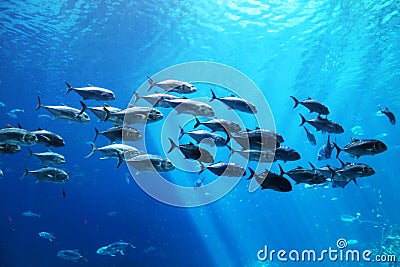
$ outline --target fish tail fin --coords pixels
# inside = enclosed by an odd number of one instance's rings
[[[354,178],[353,181],[357,186],[358,184],[356,180],[356,178]]]
[[[212,94],[212,98],[210,99],[210,103],[211,102],[216,99],[218,99],[215,94],[213,90],[211,88],[210,90]]]
[[[134,104],[136,104],[136,102],[142,97],[136,92],[134,92],[135,98]]]
[[[167,153],[167,154],[171,152],[173,150],[178,147],[175,143],[171,138],[168,138],[170,142],[171,146]]]
[[[237,151],[235,150],[231,147],[232,146],[227,145],[226,146],[230,151],[229,157],[230,157]]]
[[[331,180],[333,180],[334,179],[335,171],[336,170],[332,169],[332,167],[328,164],[327,166],[328,168],[331,172]]]
[[[333,142],[333,144],[336,150],[336,158],[338,158],[340,153],[342,150],[336,143],[337,142]]]
[[[148,78],[147,81],[148,81],[150,85],[147,91],[149,91],[157,84],[148,76],[146,77]]]
[[[42,103],[41,102],[40,96],[38,96],[38,104],[35,108],[35,110],[37,110],[41,108],[42,107],[43,107]]]
[[[87,158],[88,158],[92,156],[96,150],[97,149],[94,143],[93,142],[89,142],[90,146],[91,144],[91,148],[92,148],[90,153],[86,156],[84,157]]]
[[[345,163],[339,158],[337,158],[341,164],[343,168],[345,165]]]
[[[311,167],[313,170],[314,172],[316,170],[315,166],[310,162],[308,162]]]
[[[23,179],[28,175],[29,171],[25,166],[24,168],[24,172],[23,175],[19,178],[22,180]]]
[[[93,144],[96,140],[99,134],[99,132],[97,128],[95,128],[95,136],[93,142]]]
[[[280,176],[284,176],[282,175],[286,174],[283,169],[281,165],[279,164],[278,164],[280,171]]]
[[[229,143],[231,139],[231,135],[230,134],[225,128],[224,126],[223,128],[224,132],[225,132],[227,137],[225,141],[224,146],[228,146],[228,142]]]
[[[307,121],[302,114],[299,114],[302,120],[301,124],[299,125],[302,126],[307,122]]]
[[[110,111],[105,107],[107,106],[103,106],[103,109],[106,113],[106,117],[105,115],[104,122],[105,122],[109,119],[110,115]]]
[[[73,87],[67,82],[64,83],[66,84],[68,88],[67,87],[66,96],[72,89],[73,91]]]
[[[293,96],[290,96],[294,101],[295,102],[293,108],[293,109],[297,107],[300,102]]]
[[[201,123],[199,119],[197,117],[195,118],[196,122],[194,126],[194,130],[195,129],[200,126]]]
[[[252,179],[255,175],[255,171],[250,167],[248,167],[248,168],[250,172],[250,174],[248,178],[245,179],[248,180]]]
[[[78,115],[77,116],[77,117],[84,113],[84,112],[87,108],[87,105],[82,101],[80,101],[80,103],[82,107],[82,108]]]
[[[180,140],[183,136],[185,133],[184,129],[179,125],[180,130],[180,134],[178,140]]]
[[[116,168],[117,169],[118,169],[124,160],[121,154],[122,153],[118,153],[118,162]]]
[[[330,134],[328,134],[328,138],[327,143],[330,144]]]
[[[200,175],[206,168],[201,162],[199,162],[200,164],[201,169],[198,174]]]

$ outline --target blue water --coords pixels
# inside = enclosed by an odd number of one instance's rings
[[[262,262],[257,259],[257,252],[266,245],[272,250],[310,249],[321,250],[336,246],[338,238],[359,241],[353,248],[379,250],[384,235],[400,221],[400,200],[398,190],[399,154],[398,125],[392,126],[386,117],[378,116],[378,105],[387,106],[400,117],[400,21],[398,1],[244,1],[32,1],[26,1],[2,1],[0,5],[1,62],[0,67],[0,100],[5,106],[0,106],[0,126],[21,124],[26,129],[44,128],[62,135],[66,143],[65,147],[53,150],[65,155],[68,163],[63,167],[71,174],[71,181],[64,184],[43,183],[37,184],[32,176],[20,181],[24,168],[35,169],[41,166],[36,158],[29,158],[27,148],[14,155],[0,155],[0,167],[5,173],[0,183],[0,266],[283,266],[278,260]],[[99,122],[89,111],[91,122],[87,124],[70,123],[41,116],[46,110],[34,111],[39,94],[44,105],[64,104],[79,108],[79,96],[73,92],[65,96],[65,80],[77,87],[91,84],[112,89],[118,98],[110,104],[123,108],[127,106],[134,90],[146,82],[146,78],[172,65],[196,60],[217,62],[231,66],[246,74],[263,91],[273,113],[277,131],[285,137],[285,144],[298,150],[302,157],[300,161],[283,164],[285,171],[298,166],[308,167],[308,160],[319,166],[327,163],[340,166],[335,159],[317,163],[317,150],[326,140],[326,135],[315,133],[318,146],[309,146],[300,122],[299,112],[311,117],[303,106],[293,110],[290,94],[304,100],[309,96],[326,104],[331,111],[329,118],[344,125],[345,133],[333,136],[342,147],[352,138],[378,138],[386,143],[389,151],[357,160],[343,154],[342,160],[366,163],[374,167],[376,175],[358,180],[358,186],[351,183],[345,189],[328,187],[307,188],[293,183],[293,192],[282,193],[266,190],[248,193],[248,181],[242,179],[230,193],[216,202],[198,208],[177,208],[156,201],[141,190],[133,180],[128,185],[125,179],[128,169],[125,164],[115,171],[116,159],[100,160],[98,155],[85,159],[91,148],[85,143],[94,139],[94,126],[103,130],[112,125]],[[110,257],[96,254],[98,248],[120,240],[130,242],[136,246],[123,256]],[[78,249],[89,261],[76,263],[58,258],[57,252],[63,249]],[[285,265],[360,266],[360,263],[330,262],[319,263],[287,263]],[[57,240],[50,242],[37,236],[40,231],[52,232]],[[193,182],[197,177],[176,171],[169,174]],[[341,220],[341,214],[355,217],[358,212],[361,222],[348,222]],[[29,210],[41,214],[41,218],[24,217],[21,213]],[[159,136],[151,136],[151,149],[158,148]],[[15,113],[17,117],[5,114],[17,108],[25,111]],[[99,136],[98,146],[107,145],[107,140]],[[350,130],[357,126],[362,129],[362,136]],[[44,146],[34,146],[35,153],[46,150]],[[67,194],[64,199],[61,193],[64,188]],[[88,101],[91,106],[99,103]]]

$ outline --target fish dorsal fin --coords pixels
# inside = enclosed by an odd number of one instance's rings
[[[134,107],[136,105],[130,104],[129,103],[128,108]]]
[[[194,145],[194,142],[193,144],[191,140],[189,144],[190,145]]]
[[[309,100],[313,99],[311,97],[307,97],[308,101]]]
[[[13,126],[9,124],[7,124],[6,127],[9,128],[13,128]]]
[[[44,129],[41,128],[39,126],[37,130],[40,131]]]
[[[93,85],[89,83],[88,86],[89,87],[95,87]]]
[[[360,139],[356,138],[352,138],[352,141],[355,142],[360,141]]]
[[[109,107],[110,107],[110,105],[106,103],[102,106]]]
[[[251,130],[247,128],[246,127],[246,132],[250,132]]]
[[[22,127],[20,123],[17,124],[19,129],[22,129]]]
[[[189,99],[185,96],[183,96],[182,99]]]
[[[255,129],[256,130],[260,130],[260,127],[256,126]]]
[[[385,110],[388,111],[389,110],[387,106]]]
[[[237,97],[233,94],[229,95],[232,97]]]

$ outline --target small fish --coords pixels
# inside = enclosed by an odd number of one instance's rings
[[[192,143],[187,144],[183,145],[176,145],[174,141],[170,138],[168,138],[171,144],[171,146],[168,152],[166,153],[169,153],[175,149],[176,148],[178,148],[181,152],[184,155],[185,159],[192,159],[197,160],[200,162],[208,163],[212,163],[214,161],[214,157],[211,154],[211,153],[204,149]]]
[[[196,100],[192,100],[184,98],[179,98],[181,99],[177,99],[165,100],[166,103],[171,107],[179,114],[187,114],[195,116],[210,117],[211,117],[215,116],[215,112],[211,106],[205,103]]]
[[[375,155],[383,152],[387,150],[387,146],[381,141],[373,139],[366,139],[362,140],[354,138],[352,141],[343,148],[341,148],[334,142],[333,141],[334,148],[335,146],[337,153],[336,152],[336,157],[337,159],[341,151],[347,152],[353,156],[357,159],[361,156],[366,155]]]
[[[236,177],[241,177],[246,175],[246,170],[242,167],[234,163],[230,162],[229,163],[225,162],[217,162],[219,163],[212,164],[205,166],[201,164],[201,170],[199,173],[200,175],[203,171],[208,170],[217,175],[217,176]]]
[[[230,109],[232,109],[252,114],[256,114],[257,110],[256,106],[252,103],[244,99],[237,97],[233,95],[226,97],[218,98],[215,94],[213,90],[211,90],[212,96],[211,100],[209,101],[211,102],[216,99],[223,103]]]
[[[38,139],[38,144],[41,144],[46,146],[59,147],[63,147],[65,144],[64,139],[59,135],[55,133],[39,128],[36,130],[31,132],[31,133],[36,135]]]
[[[65,158],[63,155],[53,152],[50,150],[47,152],[37,153],[33,153],[29,148],[30,156],[34,155],[35,156],[44,164],[60,165],[66,163]]]
[[[78,250],[74,249],[76,250],[62,250],[57,253],[57,256],[63,259],[78,262],[76,261],[83,260],[86,262],[88,262],[88,260],[78,252]]]
[[[23,217],[24,216],[29,217],[35,217],[39,218],[42,216],[36,213],[33,213],[33,212],[29,210],[30,211],[22,212]]]
[[[184,94],[188,94],[196,92],[196,87],[191,84],[190,83],[172,79],[168,79],[160,82],[155,82],[149,77],[147,77],[149,82],[150,86],[148,90],[149,91],[155,86],[162,88],[165,91],[174,92]]]
[[[112,112],[106,107],[102,107],[106,112],[106,116],[104,122],[110,120],[115,121],[119,124],[125,124],[123,123],[129,124],[142,123],[142,124],[146,123],[155,122],[163,119],[163,114],[158,110],[154,108],[144,107],[133,106],[126,109],[114,112]]]
[[[24,110],[22,109],[14,109],[8,112],[12,114],[19,113],[24,113]]]
[[[304,126],[302,127],[305,129],[307,136],[307,138],[311,145],[315,146],[316,144],[316,139],[314,135]]]
[[[21,147],[18,145],[14,144],[0,143],[0,154],[13,154],[17,153],[21,151]]]
[[[50,233],[46,232],[41,232],[40,231],[39,236],[52,242],[53,240],[54,238],[55,240],[55,236]]]
[[[274,161],[276,161],[280,160],[285,162],[290,161],[296,161],[300,159],[301,157],[299,153],[295,150],[292,148],[285,146],[281,146],[275,149],[275,156]]]
[[[49,167],[45,167],[33,171],[29,171],[26,167],[24,173],[22,177],[20,178],[22,179],[28,175],[28,173],[32,174],[37,179],[36,183],[43,181],[51,182],[56,183],[61,183],[69,181],[69,175],[63,170],[57,168]]]
[[[344,188],[346,185],[352,181],[356,184],[357,184],[356,178],[359,178],[371,176],[375,174],[375,170],[373,168],[366,164],[360,163],[343,163],[341,160],[342,166],[342,168],[334,169],[330,168],[330,169],[332,173],[332,186],[335,187],[340,187]]]
[[[323,160],[330,159],[331,157],[332,152],[334,147],[330,142],[330,135],[328,135],[327,143],[322,146],[319,150],[318,153],[318,160]]]
[[[81,101],[80,101],[82,108],[81,110],[80,110],[70,107],[64,105],[60,106],[46,106],[42,105],[40,97],[38,97],[38,104],[35,109],[36,110],[43,108],[45,109],[52,114],[54,119],[61,119],[66,120],[72,122],[86,123],[90,121],[90,118],[87,113],[83,112],[87,109],[87,106]]]
[[[94,143],[90,142],[89,143],[92,148],[91,152],[84,158],[88,158],[93,155],[95,151],[99,151],[103,156],[103,157],[99,159],[116,158],[118,158],[118,163],[116,167],[117,168],[119,167],[126,158],[132,158],[140,154],[142,154],[142,152],[136,148],[128,145],[122,144],[113,144],[106,146],[98,148],[96,147]]]
[[[100,101],[115,100],[115,96],[113,92],[112,91],[108,89],[91,86],[80,88],[73,88],[70,84],[66,82],[66,84],[68,88],[66,94],[73,90],[74,91],[78,93],[83,99],[84,100],[95,100]]]
[[[278,164],[279,167],[282,175],[286,174],[287,175],[298,184],[301,183],[305,183],[310,185],[317,184],[321,184],[326,182],[328,180],[321,173],[317,173],[313,170],[306,169],[300,166],[287,172],[284,172],[284,171],[280,164]]]
[[[249,169],[251,173],[248,179],[247,177],[247,181],[248,180],[254,177],[259,184],[260,184],[262,189],[269,189],[280,192],[288,192],[292,191],[292,186],[289,180],[284,177],[283,176],[282,169],[280,174],[279,175],[275,173],[265,170],[265,172],[259,174],[255,174],[254,170],[250,168]]]
[[[2,170],[0,168],[0,178],[4,177],[2,176],[4,175]]]
[[[108,255],[113,257],[117,255],[119,252],[121,255],[125,255],[129,247],[134,248],[136,247],[132,245],[132,244],[121,241],[119,241],[103,247],[99,248],[96,253],[100,255]]]
[[[104,109],[105,106],[108,112],[109,111],[111,113],[117,112],[122,110],[122,109],[114,107],[109,106],[108,104],[104,104],[104,106],[90,107],[87,108],[97,117],[99,121],[105,121],[106,115],[107,117],[107,113]],[[111,117],[106,121],[112,122],[117,124],[121,122],[120,121],[118,118]]]
[[[170,106],[166,101],[166,100],[170,100],[179,99],[179,97],[174,95],[158,93],[144,96],[140,96],[137,92],[134,93],[135,97],[135,100],[134,105],[139,99],[143,99],[149,103],[154,107],[160,107],[169,108]]]
[[[275,154],[273,150],[264,150],[262,151],[258,149],[254,150],[255,149],[236,150],[232,149],[233,148],[228,147],[230,150],[230,156],[236,153],[240,154],[241,156],[250,161],[262,162],[271,163],[273,162],[275,158]]]
[[[380,106],[378,106],[382,114],[384,114],[388,117],[391,124],[394,125],[396,124],[396,120],[394,115],[386,106],[386,109],[384,110],[381,109]]]
[[[203,130],[198,130],[187,132],[185,132],[183,128],[179,125],[180,131],[179,141],[186,133],[188,135],[195,140],[198,144],[204,140],[204,141],[208,139],[213,140],[210,142],[214,144],[217,146],[222,147],[220,146],[225,146],[229,143],[230,139],[229,134],[227,134],[227,138],[225,139],[221,136],[220,135]]]
[[[136,129],[131,127],[125,126],[119,126],[117,125],[113,127],[101,132],[96,128],[95,127],[95,132],[96,134],[93,142],[95,142],[99,134],[103,135],[104,136],[110,140],[110,143],[113,143],[117,141],[123,141],[121,140],[128,141],[137,141],[141,139],[142,137],[141,133]]]
[[[201,125],[203,125],[212,130],[212,132],[217,131],[226,131],[230,133],[236,133],[242,130],[241,126],[237,123],[229,120],[221,119],[217,119],[219,118],[209,120],[204,122],[199,122],[201,121],[197,118],[196,117],[196,122],[194,126],[195,129]]]
[[[63,198],[67,197],[66,196],[66,190],[64,189],[63,188],[62,193]]]
[[[1,129],[0,132],[0,143],[1,143],[24,146],[30,146],[38,143],[38,139],[36,135],[29,131],[24,129],[11,127],[6,127],[8,128]]]
[[[321,103],[317,101],[312,99],[309,96],[306,100],[299,102],[294,96],[290,96],[294,101],[295,103],[293,108],[295,108],[300,104],[304,106],[310,110],[310,113],[315,112],[321,115],[327,115],[330,113],[327,107]]]
[[[166,172],[171,171],[175,169],[175,167],[171,161],[169,159],[161,157],[157,155],[147,154],[141,154],[134,157],[127,159],[126,160],[127,163],[135,168],[137,171],[136,175],[141,173],[144,172]]]
[[[250,149],[253,150],[274,150],[281,145],[279,144],[284,142],[283,137],[279,134],[275,132],[270,130],[262,129],[256,128],[258,129],[252,130],[246,129],[246,130],[238,133],[232,136],[235,141],[241,145],[244,150]]]
[[[320,131],[328,133],[335,133],[337,134],[344,133],[344,130],[342,126],[335,122],[322,117],[319,115],[315,118],[310,120],[306,120],[302,114],[300,114],[302,121],[300,125],[301,126],[303,126],[306,122],[313,126],[317,131]]]
[[[116,211],[110,211],[108,214],[108,216],[112,217],[113,216],[117,215],[119,213]]]
[[[0,100],[0,107],[5,107],[6,105],[2,102]]]

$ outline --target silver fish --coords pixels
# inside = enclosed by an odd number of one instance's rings
[[[92,156],[95,151],[99,151],[103,156],[103,157],[99,159],[116,158],[118,159],[118,163],[116,167],[117,168],[122,164],[123,160],[129,159],[143,153],[141,151],[134,147],[122,144],[113,144],[99,148],[96,147],[94,143],[90,142],[89,144],[91,145],[92,149],[91,151],[85,158]]]
[[[78,262],[76,261],[83,260],[87,262],[89,261],[77,251],[79,250],[62,250],[57,253],[57,256],[63,259]]]
[[[133,106],[135,107],[130,107],[126,109],[115,112],[110,112],[107,107],[103,107],[107,114],[104,121],[108,121],[110,118],[114,121],[117,121],[118,124],[123,124],[124,122],[128,124],[142,123],[155,122],[160,120],[163,118],[163,114],[158,110],[154,108],[145,107],[141,107]]]
[[[242,130],[241,126],[237,123],[229,120],[221,119],[218,118],[209,120],[204,122],[199,122],[201,121],[197,118],[196,117],[196,122],[194,126],[195,129],[201,125],[203,125],[212,130],[212,132],[217,131],[225,131],[225,130],[230,133],[236,133]]]
[[[38,139],[38,143],[46,146],[59,147],[61,147],[65,145],[65,143],[62,137],[59,135],[49,131],[38,128],[39,129],[31,132],[32,133],[36,135]]]
[[[161,157],[161,156],[149,154],[140,154],[140,155],[127,159],[126,162],[137,170],[137,174],[144,172],[155,172],[153,171],[162,172],[166,172],[174,170],[175,168],[173,164],[169,159]]]
[[[51,182],[56,183],[61,183],[69,181],[69,175],[63,170],[57,168],[49,167],[45,167],[33,171],[29,171],[29,170],[25,168],[25,172],[21,178],[22,179],[28,175],[28,173],[29,173],[36,177],[37,180],[36,183],[43,181]]]
[[[196,87],[191,84],[190,83],[172,79],[168,79],[160,82],[155,82],[149,77],[148,76],[148,81],[150,85],[149,89],[147,90],[149,91],[155,86],[162,88],[164,91],[175,92],[183,94],[188,94],[196,92]]]
[[[237,163],[228,162],[230,163],[224,162],[219,162],[217,163],[208,165],[208,166],[201,165],[201,170],[199,173],[200,175],[203,171],[208,170],[215,174],[219,176],[236,177],[241,177],[246,175],[246,170],[242,167],[236,164]]]
[[[36,156],[43,164],[45,164],[60,165],[66,163],[65,158],[63,155],[50,151],[39,153],[33,153],[32,150],[29,149],[30,153],[30,157],[32,155]]]
[[[165,101],[168,105],[176,110],[178,114],[188,114],[196,116],[211,117],[215,116],[215,112],[211,106],[205,103],[199,101],[187,99],[186,98],[183,98],[179,99],[174,99],[168,100],[166,99]]]
[[[113,92],[112,91],[108,89],[91,86],[80,88],[73,88],[70,84],[66,82],[66,84],[68,88],[66,94],[73,90],[74,91],[78,93],[83,99],[84,100],[90,100],[88,99],[100,101],[115,100],[115,96]]]
[[[46,109],[48,111],[52,114],[54,119],[63,119],[72,122],[86,123],[90,121],[88,114],[84,112],[87,108],[87,107],[81,100],[80,102],[82,106],[82,109],[80,110],[71,107],[65,106],[44,106],[42,105],[40,97],[38,97],[38,104],[35,110],[42,108]]]
[[[234,109],[240,111],[241,111],[252,114],[256,114],[257,110],[256,106],[252,103],[244,99],[237,97],[233,95],[226,97],[218,98],[213,91],[211,89],[212,97],[210,101],[211,102],[216,99],[220,101],[226,105],[230,109]]]
[[[322,117],[318,115],[316,118],[310,120],[306,120],[302,114],[300,114],[302,121],[300,125],[301,126],[303,126],[306,122],[313,126],[317,131],[321,131],[323,132],[341,134],[339,133],[344,133],[344,130],[342,126],[335,122]]]
[[[171,146],[168,152],[167,153],[173,152],[172,151],[176,148],[178,148],[181,152],[184,155],[185,159],[190,159],[197,160],[200,162],[208,163],[212,163],[214,161],[214,157],[212,156],[210,152],[192,143],[182,145],[178,145],[170,138],[168,138],[170,142]]]
[[[47,232],[40,232],[38,235],[43,238],[48,240],[52,242],[55,238],[56,237],[52,234]]]
[[[19,128],[9,127],[0,130],[0,143],[25,146],[30,146],[38,143],[38,139],[36,135],[27,130]]]
[[[383,152],[387,150],[387,147],[382,141],[373,139],[366,139],[362,140],[354,138],[352,141],[343,148],[340,148],[334,141],[333,144],[337,150],[336,157],[337,159],[338,157],[340,152],[343,151],[348,153],[357,158],[364,155],[375,155]]]
[[[14,144],[0,143],[0,154],[13,154],[17,153],[21,151],[21,147],[18,145]]]
[[[92,107],[88,107],[88,108],[99,120],[100,121],[104,121],[107,115],[107,113],[104,109],[104,107],[106,107],[108,111],[112,113],[117,112],[122,110],[120,108],[112,107],[107,104],[103,105],[105,106]],[[118,123],[119,123],[119,119],[118,118],[115,120],[111,117],[107,119],[109,122]]]
[[[29,217],[35,217],[39,218],[42,216],[40,215],[29,210],[29,211],[24,212],[20,213],[24,216]]]
[[[323,160],[330,159],[331,157],[332,152],[334,147],[330,142],[330,135],[328,135],[327,143],[325,144],[319,149],[318,154],[317,156],[318,160]]]
[[[310,110],[310,114],[311,112],[315,112],[321,115],[327,115],[330,113],[327,107],[321,103],[308,97],[306,100],[302,101],[298,101],[295,97],[291,96],[290,96],[294,101],[295,103],[293,108],[295,108],[300,104],[304,106]]]
[[[95,127],[96,136],[95,134],[94,142],[95,142],[99,134],[103,135],[104,136],[110,140],[110,143],[114,143],[116,141],[122,141],[120,140],[129,141],[137,141],[141,139],[142,137],[141,133],[136,129],[131,127],[125,126],[115,126],[113,127],[101,132],[96,128]]]
[[[167,108],[170,107],[168,103],[165,102],[165,100],[168,100],[179,99],[179,97],[173,95],[167,94],[158,93],[144,96],[140,96],[139,94],[135,92],[135,104],[139,99],[143,99],[149,103],[154,107],[163,107]]]
[[[187,132],[185,132],[183,128],[180,126],[180,133],[179,140],[186,134],[188,135],[199,143],[204,140],[205,142],[207,139],[211,139],[213,144],[217,146],[224,146],[228,144],[230,140],[229,134],[228,134],[226,139],[219,135],[214,133],[211,133],[205,130],[198,130]]]
[[[132,244],[121,241],[119,241],[103,247],[99,248],[96,253],[100,255],[109,255],[113,257],[117,255],[116,254],[120,253],[122,256],[127,251],[129,247],[134,248],[136,247],[132,245]]]
[[[316,139],[314,135],[304,126],[302,127],[304,128],[306,132],[307,138],[311,145],[315,146],[316,144]]]
[[[230,155],[234,155],[232,154],[237,153],[239,154],[250,161],[254,161],[261,162],[269,163],[273,162],[275,158],[274,157],[275,154],[273,150],[267,150],[263,151],[250,149],[240,150],[235,150],[231,148],[230,147],[231,153],[230,151]]]

